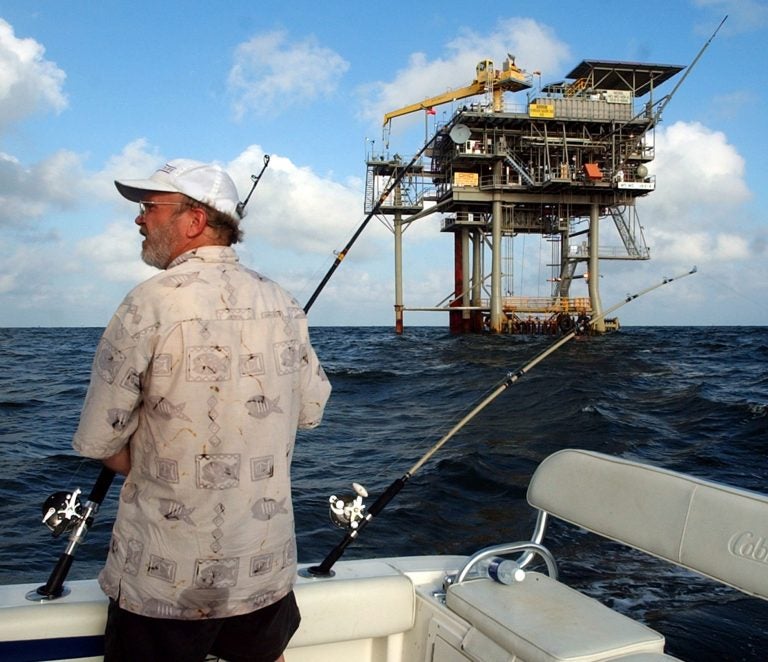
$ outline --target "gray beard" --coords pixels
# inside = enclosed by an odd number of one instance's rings
[[[165,270],[171,260],[171,233],[165,228],[150,239],[146,237],[142,246],[141,257],[144,262],[150,266]]]

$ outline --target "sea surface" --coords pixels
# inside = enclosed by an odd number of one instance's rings
[[[527,538],[535,517],[524,499],[528,480],[540,460],[566,446],[597,450],[768,493],[768,327],[634,327],[603,337],[577,338],[557,350],[499,396],[418,470],[402,491],[347,550],[344,558],[421,554],[469,554],[487,545]],[[314,344],[334,387],[321,428],[300,433],[293,468],[300,562],[319,562],[344,535],[328,521],[328,496],[350,492],[352,481],[362,483],[374,497],[403,475],[490,390],[554,342],[552,336],[453,336],[440,327],[407,328],[401,337],[385,327],[323,328],[312,329]],[[67,540],[54,538],[41,522],[43,500],[52,492],[80,487],[88,494],[100,467],[76,456],[70,445],[89,378],[91,362],[101,330],[92,328],[0,329],[0,582],[45,582]],[[669,653],[686,660],[764,660],[768,652],[768,604],[576,529],[561,525],[553,527],[547,543],[559,560],[561,578],[665,634]],[[115,484],[84,544],[78,550],[69,579],[94,577],[104,560],[118,492]]]

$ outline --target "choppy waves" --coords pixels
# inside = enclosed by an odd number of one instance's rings
[[[435,553],[469,553],[489,544],[526,538],[530,533],[534,517],[524,498],[528,479],[543,457],[563,447],[580,447],[629,457],[759,491],[767,491],[768,329],[762,328],[629,328],[602,338],[578,339],[561,348],[517,381],[441,448],[347,552],[347,557]],[[547,337],[451,336],[443,329],[415,328],[400,336],[385,328],[314,328],[314,343],[335,388],[322,427],[300,434],[294,460],[294,499],[301,561],[319,561],[340,539],[342,532],[328,525],[327,498],[348,489],[353,481],[362,483],[375,496],[400,477],[480,401],[552,342]],[[44,581],[63,547],[40,525],[42,500],[54,490],[92,486],[99,468],[74,456],[70,448],[99,333],[93,329],[0,329],[0,513],[5,528],[0,543],[0,581]],[[768,623],[768,609],[730,590],[564,526],[555,545],[564,578],[668,634],[671,652],[685,659],[719,659],[714,642],[701,651],[715,620],[737,630],[743,648],[726,659],[754,659],[749,650],[765,650],[768,636],[742,623],[748,611],[756,622]],[[94,576],[105,557],[118,489],[114,488],[70,573],[71,578]]]

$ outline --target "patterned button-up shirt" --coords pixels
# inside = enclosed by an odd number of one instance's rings
[[[104,333],[95,356],[91,381],[73,444],[80,453],[91,458],[108,458],[130,443],[131,470],[124,483],[107,562],[99,578],[103,590],[126,610],[154,617],[196,619],[244,614],[277,601],[291,590],[296,572],[296,549],[290,487],[290,467],[297,428],[318,426],[331,389],[309,340],[306,316],[297,302],[275,283],[240,265],[233,248],[208,246],[181,255],[165,270],[135,288],[122,303]]]

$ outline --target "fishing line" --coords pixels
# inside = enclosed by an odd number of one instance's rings
[[[387,183],[373,207],[361,223],[343,249],[337,252],[335,260],[310,297],[304,307],[304,313],[308,312],[323,289],[372,218],[379,212],[383,204],[389,196],[410,171],[412,167],[422,155],[436,140],[441,135],[449,132],[449,127],[455,120],[443,127],[442,133],[437,133],[428,141],[422,147],[411,159],[408,163],[401,168],[394,168]]]
[[[354,484],[359,497],[351,505],[351,510],[344,510],[345,504],[336,504],[336,509],[332,508],[332,512],[341,517],[350,516],[345,536],[331,551],[318,566],[312,566],[300,572],[304,577],[327,577],[332,575],[332,567],[343,554],[347,547],[358,538],[360,533],[386,506],[402,489],[410,478],[454,436],[494,400],[542,361],[572,339],[582,331],[578,326],[560,338],[516,371],[508,373],[490,392],[485,398],[465,415],[407,471],[399,478],[395,479],[370,507],[367,514],[363,515],[362,497],[368,494],[360,485]],[[592,326],[628,303],[662,286],[696,273],[695,265],[692,269],[676,277],[667,278],[634,294],[628,294],[625,299],[587,321],[588,326]]]
[[[747,296],[741,291],[732,286],[721,278],[715,278],[704,274],[704,278],[712,284],[715,289],[720,289],[724,292],[734,295],[742,299],[747,303],[754,304],[754,299]]]

